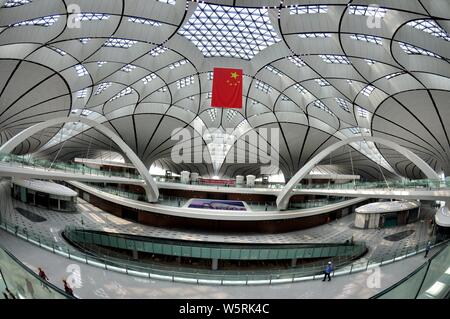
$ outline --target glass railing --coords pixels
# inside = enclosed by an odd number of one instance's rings
[[[422,190],[431,190],[450,189],[450,181],[446,180],[437,180],[424,179],[420,180],[392,180],[372,182],[360,182],[360,181],[348,183],[324,184],[314,184],[312,185],[300,184],[296,186],[296,189],[324,189],[347,190],[370,189],[386,189],[405,190],[409,189]]]
[[[0,247],[0,299],[65,299],[73,299],[73,297],[68,295],[62,290],[50,283],[41,279],[40,277],[24,265],[15,257],[6,250]]]
[[[89,167],[78,163],[56,162],[52,162],[47,160],[34,158],[29,156],[24,156],[0,153],[0,163],[6,164],[10,166],[22,167],[32,169],[51,171],[59,171],[69,173],[113,177],[119,177],[133,179],[142,179],[140,175],[110,170],[102,170]]]
[[[450,290],[450,245],[443,246],[439,252],[433,256],[409,275],[391,287],[372,297],[375,299],[440,299],[449,298]]]
[[[131,192],[116,188],[95,183],[83,182],[82,184],[107,193],[133,200],[142,201],[146,202],[146,194]],[[347,198],[339,197],[329,198],[309,200],[302,202],[290,202],[289,205],[288,210],[294,210],[314,208],[335,204],[348,200]],[[176,207],[182,207],[191,199],[182,197],[160,194],[158,201],[159,204]],[[273,211],[278,210],[276,202],[266,201],[268,202],[245,201],[248,206],[254,211]]]
[[[203,283],[224,285],[225,284],[238,284],[247,285],[264,283],[269,284],[292,282],[322,278],[323,265],[306,265],[280,271],[254,274],[225,274],[206,272],[201,273],[196,270],[189,270],[185,267],[172,269],[166,266],[144,266],[136,262],[120,260],[111,256],[95,256],[78,250],[61,241],[57,242],[51,236],[45,237],[40,233],[30,228],[26,229],[2,220],[0,224],[1,228],[18,237],[58,255],[77,261],[109,270],[141,277],[181,282]],[[333,276],[345,275],[360,272],[377,266],[389,264],[417,254],[423,252],[429,240],[405,247],[369,258],[362,258],[350,263],[340,264],[340,260],[336,261],[338,265],[335,270]],[[433,247],[436,243],[434,239],[431,239]]]

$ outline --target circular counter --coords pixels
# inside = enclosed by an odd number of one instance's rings
[[[76,210],[77,192],[65,186],[56,183],[38,180],[32,180],[12,179],[12,196],[16,199],[28,204],[38,206],[57,211],[66,212],[72,212]]]
[[[371,228],[380,228],[393,227],[407,224],[418,220],[420,209],[420,202],[416,201],[390,201],[388,202],[378,202],[372,203],[359,207],[355,210],[355,227],[364,229]]]

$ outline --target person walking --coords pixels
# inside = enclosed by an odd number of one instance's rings
[[[44,271],[41,267],[38,267],[39,277],[44,280],[46,281],[50,280],[49,279]]]
[[[73,290],[68,284],[66,280],[63,280],[64,288],[64,289],[66,293],[67,294],[71,296],[74,296],[73,291]]]
[[[427,258],[428,254],[431,249],[431,243],[429,240],[428,242],[425,249],[425,254],[424,258]]]
[[[331,274],[333,271],[333,265],[331,261],[329,261],[324,271],[324,277],[322,281],[325,281],[328,276],[328,281],[331,281]]]

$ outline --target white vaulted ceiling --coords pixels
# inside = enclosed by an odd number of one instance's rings
[[[215,174],[212,164],[175,164],[169,156],[175,141],[169,139],[173,130],[185,127],[192,131],[195,123],[211,128],[246,130],[252,128],[280,128],[280,168],[287,177],[291,176],[314,155],[338,140],[359,134],[383,137],[411,149],[439,172],[450,174],[450,65],[450,3],[446,0],[403,0],[389,1],[217,0],[194,2],[183,0],[0,0],[0,144],[25,128],[44,120],[76,113],[98,120],[117,132],[149,167],[153,162],[177,172],[185,169],[207,175]],[[91,156],[110,151],[121,151],[102,134],[78,123],[48,129],[28,140],[15,150],[17,154],[35,153],[39,156],[69,160],[74,157]],[[378,145],[361,143],[335,152],[323,164],[337,165],[341,170],[358,173],[367,179],[398,174],[413,178],[422,177],[416,166],[394,151]],[[243,68],[244,93],[242,110],[210,109],[213,67]],[[225,164],[220,167],[220,175],[259,174],[259,164]],[[73,28],[74,18],[66,12],[75,4],[80,8],[80,28]],[[193,151],[198,153],[205,141],[200,139]]]

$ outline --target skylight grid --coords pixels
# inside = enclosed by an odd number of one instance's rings
[[[88,73],[88,72],[84,66],[79,64],[80,65],[75,65],[74,67],[76,71],[78,76],[81,77],[89,74]]]
[[[374,65],[376,62],[374,60],[368,59],[364,59],[367,64],[370,65]]]
[[[351,63],[346,56],[340,55],[319,55],[326,63],[341,64],[351,64]]]
[[[84,109],[82,110],[80,115],[83,116],[87,117],[88,116],[92,114],[93,112],[93,111],[86,109]]]
[[[188,61],[187,59],[183,59],[168,65],[168,68],[172,70],[181,66],[189,62]]]
[[[264,68],[271,72],[279,76],[279,77],[283,77],[284,73],[278,69],[270,65],[268,65]]]
[[[368,118],[370,113],[365,109],[361,107],[358,107],[357,112],[358,116],[364,118]]]
[[[281,100],[284,101],[291,101],[291,99],[284,94],[281,94]]]
[[[145,86],[147,84],[157,77],[155,73],[152,73],[148,75],[142,79],[142,80]]]
[[[296,6],[292,6],[288,9],[291,15],[300,14],[308,14],[327,13],[328,11],[328,6],[326,5],[305,5],[301,6],[295,5]]]
[[[87,92],[88,92],[87,88],[84,89],[77,92],[77,98],[85,98],[87,96]]]
[[[8,27],[27,26],[32,26],[30,25],[36,26],[40,26],[47,27],[51,26],[57,22],[60,16],[58,15],[54,15],[52,16],[45,16],[45,17],[28,20],[8,25],[10,26]]]
[[[121,97],[131,94],[133,91],[134,90],[130,87],[127,87],[124,89],[112,98],[109,100],[111,101],[115,100]]]
[[[340,108],[347,112],[350,112],[350,110],[348,106],[347,101],[341,98],[336,98],[336,102]]]
[[[349,8],[349,14],[357,15],[370,16],[374,17],[383,18],[387,12],[387,9],[374,5],[365,6],[359,5],[350,5]]]
[[[439,38],[443,39],[447,41],[450,41],[450,35],[442,28],[438,25],[436,21],[429,19],[422,19],[413,21],[407,23],[407,25],[427,33]]]
[[[162,25],[161,23],[150,19],[139,18],[135,17],[131,17],[127,19],[129,20],[127,21],[134,23],[140,24],[149,25],[156,27],[158,27]]]
[[[410,55],[421,55],[428,56],[440,59],[442,57],[430,51],[425,50],[415,46],[401,42],[400,41],[399,45],[402,50],[406,53]]]
[[[194,76],[190,76],[177,80],[177,88],[180,89],[190,85],[194,83]]]
[[[304,94],[308,93],[308,92],[304,87],[297,83],[297,84],[294,85],[294,87],[299,93]]]
[[[236,127],[236,129],[240,129],[241,128],[245,125],[248,124],[248,121],[245,119],[241,121]]]
[[[211,121],[214,122],[216,118],[217,114],[217,110],[215,109],[208,109],[207,112],[210,117]]]
[[[314,103],[314,106],[326,112],[331,115],[334,115],[332,111],[321,101],[320,100],[316,100]]]
[[[110,17],[110,15],[98,13],[80,13],[78,16],[78,20],[81,21],[95,21],[108,20]]]
[[[361,131],[359,127],[351,127],[347,129],[353,134],[356,135],[361,134]]]
[[[227,112],[226,116],[228,121],[232,121],[238,113],[237,111],[230,109],[228,109]]]
[[[56,47],[51,46],[50,49],[51,49],[56,52],[62,56],[65,56],[67,53],[61,49]]]
[[[374,36],[361,34],[353,34],[349,37],[352,39],[365,42],[373,43],[378,45],[382,45],[382,38]]]
[[[99,84],[96,91],[94,95],[98,95],[100,94],[112,85],[112,83],[110,82],[104,82],[100,84]]]
[[[97,63],[98,67],[101,67],[107,63],[107,61],[98,61]]]
[[[211,71],[209,71],[208,74],[208,80],[213,80],[213,74],[215,74]]]
[[[321,87],[330,86],[330,83],[324,79],[322,78],[318,79],[315,79],[315,80]]]
[[[207,92],[206,99],[211,99],[212,97],[212,92]]]
[[[127,49],[132,47],[133,46],[137,43],[137,41],[126,39],[115,38],[111,38],[107,40],[104,45],[106,47],[125,48]]]
[[[388,81],[389,80],[402,74],[404,73],[402,72],[398,72],[390,74],[385,77]]]
[[[155,48],[150,51],[149,54],[154,57],[156,57],[160,55],[161,54],[162,54],[168,50],[166,47],[162,46],[159,46]]]
[[[368,85],[362,90],[362,94],[368,97],[369,95],[370,97],[370,94],[374,91],[375,87],[370,85]]]
[[[167,86],[165,86],[160,88],[156,91],[159,92],[166,92],[167,90]]]
[[[136,66],[134,65],[128,64],[124,66],[121,69],[121,71],[123,71],[127,73],[129,73],[133,71],[135,68],[136,70]]]
[[[15,7],[27,4],[33,2],[30,0],[8,0],[3,6],[3,7],[8,8]]]
[[[301,38],[327,38],[331,37],[331,33],[302,33],[297,35]]]
[[[184,36],[196,45],[205,57],[234,57],[249,60],[260,51],[273,44],[281,41],[270,22],[268,15],[268,9],[264,8],[249,8],[215,5],[211,4],[199,3],[195,11],[189,20],[178,32],[180,35]]]
[[[176,0],[156,0],[159,2],[167,4],[174,5],[176,4]]]
[[[255,88],[267,94],[271,93],[272,89],[272,87],[268,84],[262,81],[256,79]]]
[[[80,38],[79,40],[82,44],[86,44],[92,39],[90,38]]]
[[[296,56],[290,56],[289,55],[288,60],[298,67],[301,67],[306,65],[304,61],[300,58]]]

